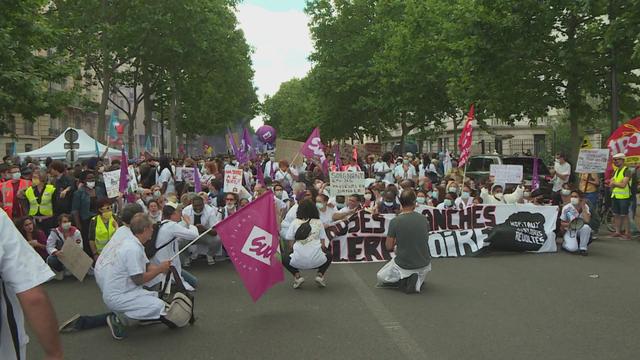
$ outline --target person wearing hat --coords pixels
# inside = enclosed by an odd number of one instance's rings
[[[23,179],[21,176],[20,167],[15,164],[10,166],[9,172],[11,179],[4,182],[1,187],[0,198],[3,210],[6,212],[10,219],[16,219],[26,215],[27,206],[24,197],[24,190],[31,186],[31,181]]]
[[[631,170],[624,165],[625,155],[621,153],[613,155],[613,167],[615,171],[610,179],[606,183],[611,189],[612,207],[612,211],[614,215],[614,225],[616,230],[612,236],[621,238],[627,240],[631,240],[631,234],[629,224],[629,208],[631,204],[631,197],[630,180],[633,174]]]

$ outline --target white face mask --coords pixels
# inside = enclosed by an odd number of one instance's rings
[[[571,204],[575,206],[576,206],[580,203],[580,199],[578,198],[576,198],[572,197],[571,200]]]
[[[451,207],[453,205],[453,201],[450,199],[444,199],[444,201],[443,202],[445,207]]]
[[[457,193],[458,190],[457,187],[449,187],[449,192]]]
[[[371,200],[372,196],[370,193],[366,193],[364,196],[364,199],[367,201]]]
[[[503,199],[503,193],[495,193],[494,196],[496,199],[501,200]]]
[[[157,190],[155,192],[154,190],[153,196],[157,198],[161,196],[161,192]]]
[[[283,193],[283,191],[275,191],[275,195],[278,199],[282,199]]]
[[[12,178],[15,180],[19,180],[21,177],[21,173],[19,172],[14,173],[12,174]]]
[[[340,210],[340,209],[344,208],[345,204],[337,203],[336,206],[336,208]]]
[[[194,210],[194,215],[199,216],[201,216],[203,213],[203,211],[199,211],[199,212]]]
[[[226,206],[227,210],[231,210],[235,209],[236,205],[234,204],[227,204]]]
[[[89,182],[86,183],[87,188],[92,189],[95,187],[95,182],[93,181]]]
[[[529,198],[531,195],[531,193],[529,192],[524,192],[523,195],[525,198]]]
[[[61,224],[62,229],[65,230],[65,231],[70,229],[71,225],[71,223],[70,222],[66,222]]]
[[[384,201],[384,204],[389,207],[393,206],[394,204],[394,202],[390,201]]]
[[[465,200],[469,198],[470,197],[470,193],[468,192],[463,191],[461,195],[461,198]]]
[[[426,202],[426,198],[421,196],[422,197],[417,197],[416,200],[418,204],[425,204]]]
[[[561,195],[567,196],[571,194],[571,190],[570,190],[565,189],[561,190]]]

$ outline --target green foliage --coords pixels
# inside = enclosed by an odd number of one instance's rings
[[[0,4],[0,49],[0,134],[9,131],[8,124],[17,114],[31,121],[42,114],[57,114],[65,104],[71,101],[71,94],[61,91],[67,77],[73,74],[73,63],[67,59],[67,53],[62,50],[46,52],[53,47],[60,30],[51,26],[46,10],[47,0],[3,0]]]
[[[262,110],[265,116],[265,123],[272,126],[278,130],[279,137],[295,140],[304,141],[306,140],[313,128],[320,125],[318,121],[318,104],[313,93],[310,88],[310,78],[298,79],[295,78],[282,84],[276,94],[265,99]],[[325,137],[323,128],[322,136]]]

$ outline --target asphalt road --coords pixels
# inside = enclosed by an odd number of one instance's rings
[[[172,331],[161,325],[131,329],[126,340],[113,340],[106,327],[62,336],[67,359],[435,359],[638,359],[640,355],[638,336],[640,288],[640,242],[602,239],[591,245],[589,257],[565,254],[493,254],[485,257],[435,260],[425,288],[420,295],[406,295],[395,290],[374,288],[376,272],[383,264],[334,264],[327,273],[328,288],[316,288],[310,272],[302,289],[293,291],[288,274],[285,282],[273,287],[257,304],[252,302],[230,263],[220,263],[211,268],[204,264],[195,264],[192,269],[201,285],[196,295],[197,322],[193,326]],[[71,279],[60,282],[50,282],[46,286],[61,321],[76,313],[94,314],[106,311],[93,278],[81,283]],[[41,359],[43,354],[33,337],[27,351],[30,359]]]

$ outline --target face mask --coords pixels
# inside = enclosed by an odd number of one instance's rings
[[[323,203],[319,202],[318,203],[317,201],[316,206],[319,210],[323,210],[325,207],[325,205]]]
[[[455,187],[449,187],[449,192],[457,193],[457,190],[459,190]]]
[[[565,196],[567,196],[571,194],[571,190],[569,190],[563,189],[562,191],[561,189],[561,194]]]
[[[227,210],[231,210],[235,209],[236,205],[234,204],[227,204],[226,206]]]
[[[93,181],[89,182],[86,183],[87,188],[92,189],[95,187],[95,182]]]
[[[417,197],[416,201],[417,201],[418,204],[424,204],[426,202],[426,198],[424,197]]]
[[[501,200],[503,199],[503,194],[501,193],[495,193],[494,196],[496,199]]]
[[[150,202],[149,201],[153,200],[153,196],[148,196],[144,198],[145,203],[146,202]]]
[[[385,206],[390,207],[394,205],[394,202],[390,201],[384,201]]]
[[[438,191],[433,191],[431,194],[432,198],[434,199],[438,199],[439,195]]]
[[[103,171],[104,173],[104,166],[100,166],[98,169],[98,172],[102,173]]]
[[[154,190],[153,196],[157,198],[161,196],[161,192],[157,190],[155,192]]]
[[[110,219],[112,217],[113,213],[112,211],[107,211],[103,213],[102,214],[103,219]]]
[[[405,165],[409,165],[410,161],[409,163],[409,160],[404,160],[403,163]]]
[[[322,186],[322,183],[316,183],[315,185],[314,183],[314,187],[316,190],[320,190]]]
[[[465,199],[465,200],[469,198],[470,197],[470,193],[468,192],[463,191],[461,195],[461,198]]]
[[[275,194],[278,199],[281,199],[283,194],[283,191],[275,191]]]
[[[343,209],[345,205],[340,203],[338,203],[337,202],[336,207],[338,210]]]
[[[32,179],[32,184],[37,186],[38,185],[40,184],[40,180],[38,179]]]
[[[199,216],[201,216],[203,213],[203,211],[199,211],[199,212],[194,210],[194,215]]]
[[[523,195],[526,199],[527,198],[531,196],[531,193],[529,192],[524,192]]]
[[[69,222],[65,222],[67,223],[62,223],[61,226],[64,231],[65,229],[65,231],[70,229],[71,225],[71,223]]]
[[[21,178],[21,174],[22,173],[19,172],[11,174],[12,178],[12,179],[17,180],[19,180]]]
[[[445,207],[451,207],[453,205],[453,201],[449,199],[444,199],[444,201],[443,202]]]
[[[571,204],[575,206],[576,206],[580,203],[580,199],[578,198],[571,198]]]
[[[364,199],[367,201],[371,200],[372,196],[370,193],[366,193],[364,196]]]
[[[275,157],[271,157],[268,159],[272,162],[276,161],[275,160]]]

